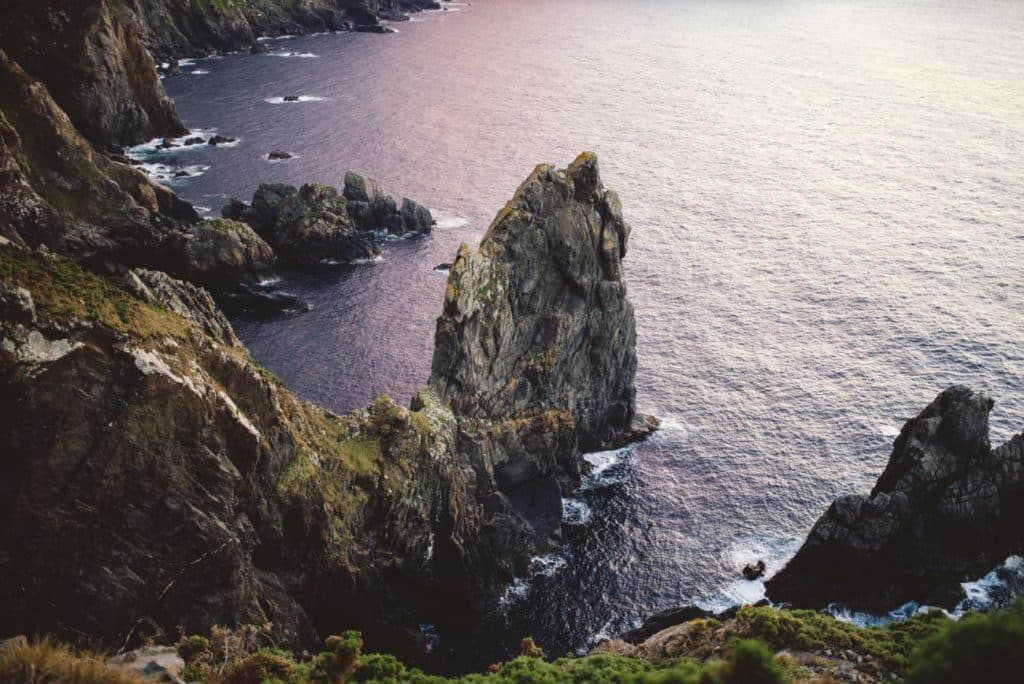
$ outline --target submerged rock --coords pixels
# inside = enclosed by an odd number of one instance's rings
[[[887,611],[908,601],[950,607],[964,596],[959,583],[984,574],[1010,555],[1024,550],[1024,434],[993,450],[990,446],[987,420],[994,401],[961,385],[946,389],[915,418],[908,421],[896,440],[887,466],[869,496],[849,495],[836,499],[814,526],[803,546],[785,568],[765,583],[769,598],[802,607],[822,607],[835,601],[857,608]]]
[[[267,154],[267,158],[270,160],[285,160],[293,158],[293,156],[291,153],[283,151],[273,151]]]

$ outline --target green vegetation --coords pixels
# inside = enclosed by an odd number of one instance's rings
[[[808,651],[845,650],[877,658],[897,670],[905,668],[915,645],[937,632],[950,621],[945,614],[937,610],[902,621],[893,622],[886,626],[862,628],[855,625],[837,620],[829,615],[808,610],[778,610],[768,607],[745,606],[737,613],[735,622],[727,628],[726,638],[749,638],[758,639],[777,649],[792,649]],[[715,628],[716,621],[708,619],[709,627]]]
[[[38,310],[59,320],[88,319],[119,332],[130,333],[142,340],[164,337],[183,338],[189,326],[183,319],[160,308],[141,302],[106,280],[88,273],[68,259],[41,254],[11,245],[1,245],[0,250],[0,280],[10,285],[22,287],[30,292]]]
[[[924,640],[914,651],[906,680],[908,684],[956,684],[964,682],[997,682],[1018,680],[1024,676],[1024,598],[1020,598],[1010,609],[986,614],[967,615],[959,621],[949,623],[937,634]]]

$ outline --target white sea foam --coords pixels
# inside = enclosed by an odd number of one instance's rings
[[[568,562],[566,558],[556,553],[551,553],[540,556],[536,556],[531,559],[530,569],[533,577],[540,576],[547,578],[551,577],[567,566]]]
[[[286,51],[284,52],[274,52],[266,53],[268,56],[289,58],[293,57],[298,58],[317,58],[318,55],[308,52],[290,52]]]
[[[562,498],[562,505],[563,510],[562,519],[563,522],[570,525],[585,525],[591,520],[592,514],[591,508],[584,502],[578,499],[572,498]]]
[[[304,102],[313,102],[322,101],[326,99],[325,97],[312,95],[300,95],[297,100],[292,100],[286,101],[284,96],[278,97],[265,98],[265,102],[272,104],[296,104]]]
[[[206,75],[210,73],[208,70],[202,69],[196,69],[189,72],[192,75]]]
[[[623,462],[636,447],[635,443],[619,449],[583,454],[583,458],[591,467],[589,474],[585,477],[580,487],[581,491],[606,486],[621,481],[623,473],[616,466]]]
[[[460,216],[446,214],[432,209],[431,211],[435,219],[436,224],[434,228],[443,229],[452,229],[461,228],[469,225],[469,220]]]

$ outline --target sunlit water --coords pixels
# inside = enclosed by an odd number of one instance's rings
[[[716,608],[762,596],[762,585],[739,577],[742,564],[763,557],[771,574],[796,549],[814,520],[836,495],[869,490],[901,425],[950,383],[965,383],[994,396],[993,442],[999,444],[1024,426],[1024,211],[1024,2],[688,2],[681,0],[479,0],[456,11],[423,14],[393,35],[325,35],[269,43],[301,59],[245,54],[198,62],[165,82],[188,125],[241,138],[233,148],[196,147],[164,161],[204,174],[174,182],[185,197],[216,212],[229,195],[248,199],[261,180],[341,183],[346,169],[356,169],[433,208],[442,225],[430,236],[393,242],[381,263],[286,273],[282,286],[312,303],[310,313],[259,321],[235,320],[237,331],[256,356],[302,396],[343,412],[385,392],[404,402],[428,376],[434,326],[446,279],[432,267],[451,260],[459,242],[476,243],[495,213],[538,161],[566,164],[584,148],[598,152],[605,184],[619,192],[634,232],[626,268],[639,325],[639,407],[664,419],[664,430],[629,454],[595,456],[606,468],[567,503],[568,530],[563,548],[537,565],[544,573],[512,586],[506,599],[506,646],[531,633],[549,653],[565,653],[631,627],[652,611],[688,602]],[[503,654],[485,633],[471,652],[484,663]],[[279,148],[297,155],[273,164],[264,155]],[[307,96],[298,104],[278,101],[286,95]]]

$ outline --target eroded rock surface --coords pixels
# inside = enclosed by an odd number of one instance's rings
[[[908,421],[897,438],[887,466],[869,496],[851,495],[838,498],[816,523],[804,545],[786,567],[766,583],[769,598],[798,606],[821,607],[834,601],[860,608],[888,610],[910,600],[950,607],[962,597],[961,582],[978,577],[1024,547],[1024,436],[1020,435],[994,450],[989,443],[988,418],[994,402],[983,394],[956,385],[944,391],[915,418]]]
[[[545,164],[536,168],[494,220],[475,253],[464,244],[452,266],[442,314],[438,321],[431,381],[440,396],[462,415],[495,420],[552,411],[565,412],[572,420],[582,448],[591,449],[619,444],[630,437],[635,409],[635,321],[622,270],[630,229],[623,219],[618,197],[601,184],[596,156],[584,153],[564,171]]]
[[[326,184],[305,184],[301,188],[279,183],[264,183],[257,189],[249,206],[234,198],[221,211],[226,218],[245,221],[270,244],[281,258],[289,263],[312,264],[327,261],[353,261],[372,258],[379,254],[383,234],[404,235],[411,232],[428,232],[435,223],[428,209],[406,198],[400,209],[394,199],[382,192],[376,182],[353,172],[348,172],[344,193]]]

